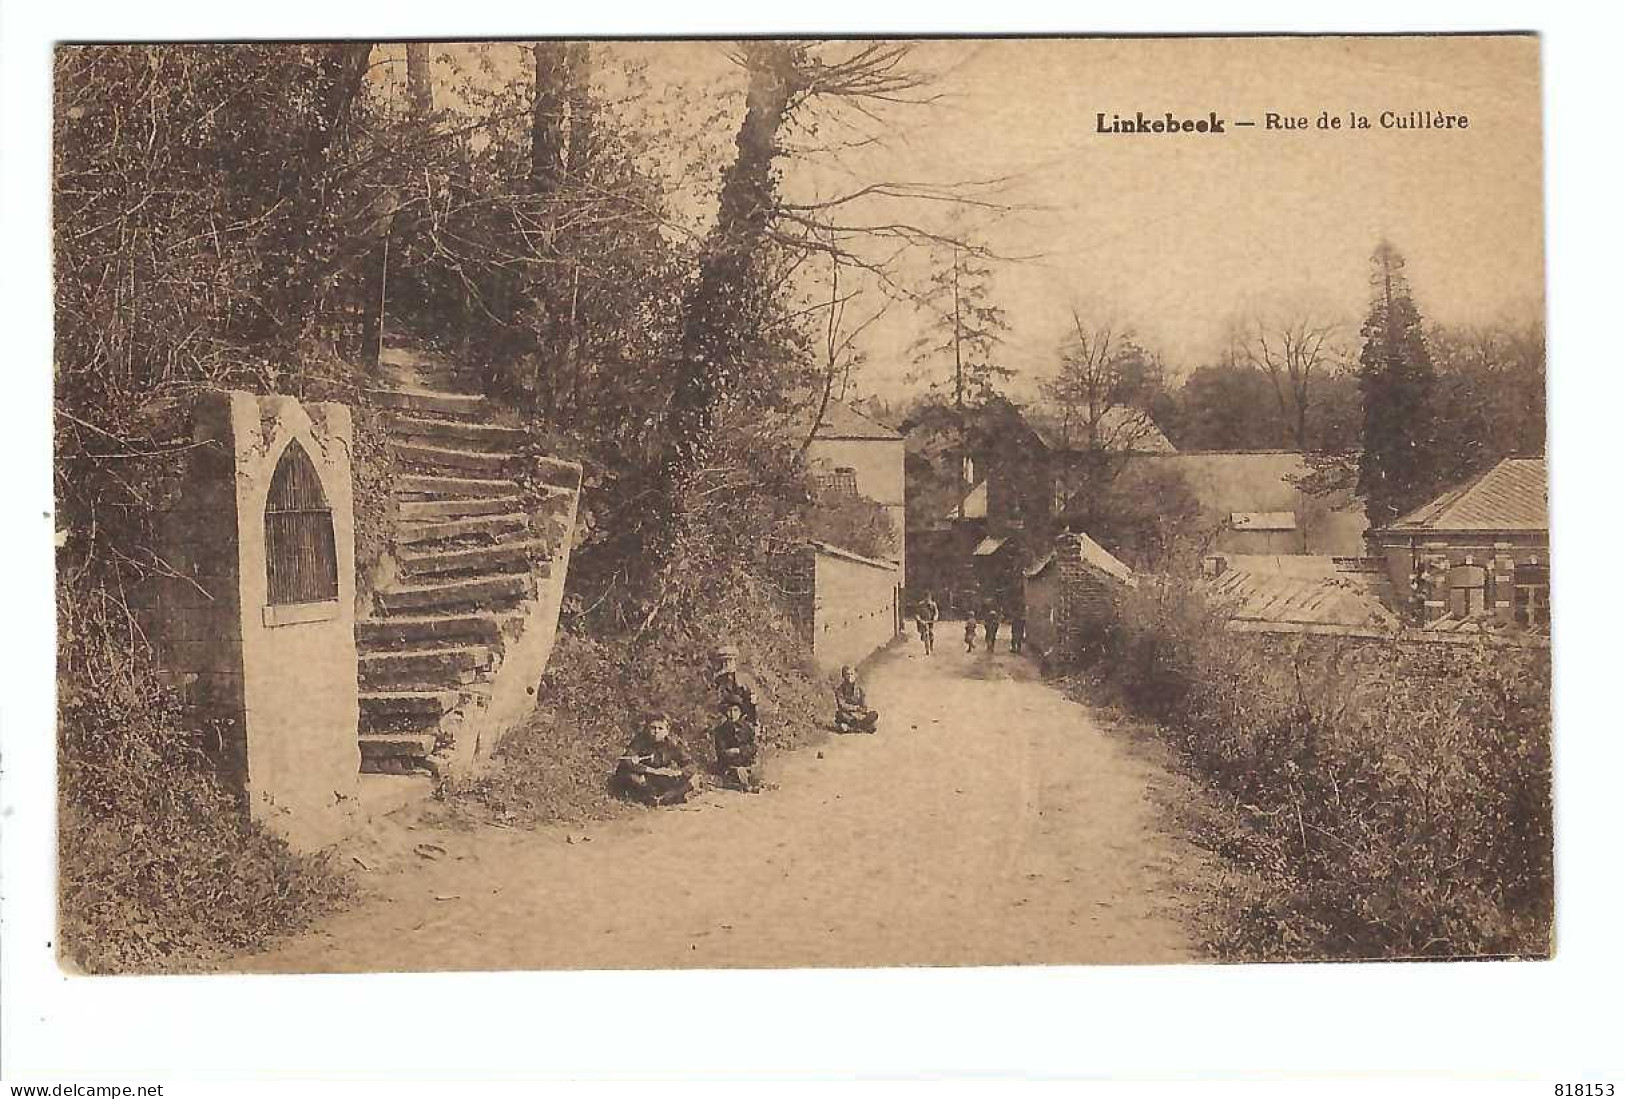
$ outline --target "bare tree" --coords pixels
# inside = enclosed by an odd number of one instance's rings
[[[1071,329],[1061,346],[1057,371],[1040,389],[1055,409],[1060,423],[1060,459],[1070,472],[1067,510],[1076,511],[1086,527],[1096,520],[1102,495],[1131,456],[1159,431],[1142,404],[1162,383],[1164,369],[1160,357],[1142,345],[1131,327],[1105,313],[1089,321],[1080,306],[1071,309]]]
[[[1263,373],[1270,380],[1275,396],[1283,435],[1300,451],[1309,449],[1308,428],[1310,406],[1319,381],[1344,362],[1347,354],[1341,343],[1344,327],[1337,318],[1318,308],[1303,305],[1254,309],[1236,325],[1237,358]]]
[[[827,302],[821,364],[823,379],[816,408],[801,448],[803,455],[809,449],[835,394],[836,384],[840,380],[840,399],[845,399],[854,367],[862,363],[863,353],[855,349],[854,344],[864,331],[885,315],[891,303],[887,301],[854,325],[848,326],[845,322],[847,306],[861,295],[860,291],[842,293],[841,280],[842,261],[840,255],[831,253],[830,258],[829,297]]]

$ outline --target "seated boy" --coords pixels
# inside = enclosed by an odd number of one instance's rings
[[[755,725],[747,720],[743,708],[737,700],[730,700],[725,704],[724,719],[712,731],[716,754],[717,771],[725,782],[747,792],[756,792],[761,788],[757,771],[758,749]]]
[[[836,705],[835,724],[837,731],[844,733],[860,732],[873,733],[877,731],[878,712],[867,708],[865,693],[858,681],[853,667],[848,665],[841,668],[841,679],[835,689],[835,699]]]
[[[619,795],[651,805],[663,805],[683,802],[692,793],[694,772],[690,755],[681,743],[672,735],[669,721],[664,715],[655,714],[648,717],[619,760],[611,782],[612,789]]]

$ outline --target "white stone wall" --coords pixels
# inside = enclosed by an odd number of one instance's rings
[[[895,564],[815,548],[812,629],[812,647],[815,662],[824,670],[837,669],[844,664],[857,664],[892,641],[896,635],[895,594],[901,571]]]

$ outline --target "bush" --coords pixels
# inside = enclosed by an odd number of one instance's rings
[[[893,519],[884,506],[865,497],[822,492],[809,507],[803,519],[809,537],[872,559],[890,558],[897,549],[896,529]]]
[[[248,823],[237,798],[214,776],[207,751],[207,731],[186,726],[175,693],[158,682],[137,638],[115,626],[104,592],[59,591],[62,664],[59,691],[59,952],[63,962],[92,973],[194,969],[215,957],[258,947],[277,935],[297,930],[342,902],[347,883],[325,860],[293,854],[283,841]]]
[[[1545,649],[1490,645],[1429,645],[1412,642],[1249,637],[1223,631],[1217,614],[1192,587],[1149,583],[1125,596],[1099,642],[1094,668],[1129,709],[1154,720],[1185,761],[1233,808],[1235,825],[1207,838],[1223,855],[1249,870],[1262,885],[1222,948],[1248,956],[1363,958],[1549,954],[1553,911],[1549,659]]]

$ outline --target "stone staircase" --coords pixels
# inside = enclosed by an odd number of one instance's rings
[[[500,423],[496,408],[483,396],[461,391],[453,370],[401,348],[386,348],[370,402],[385,411],[395,473],[393,567],[375,587],[371,612],[356,622],[360,688],[360,742],[363,773],[464,774],[489,755],[505,732],[534,708],[536,688],[553,645],[574,526],[582,470],[575,463],[519,455],[526,434],[516,425]]]

